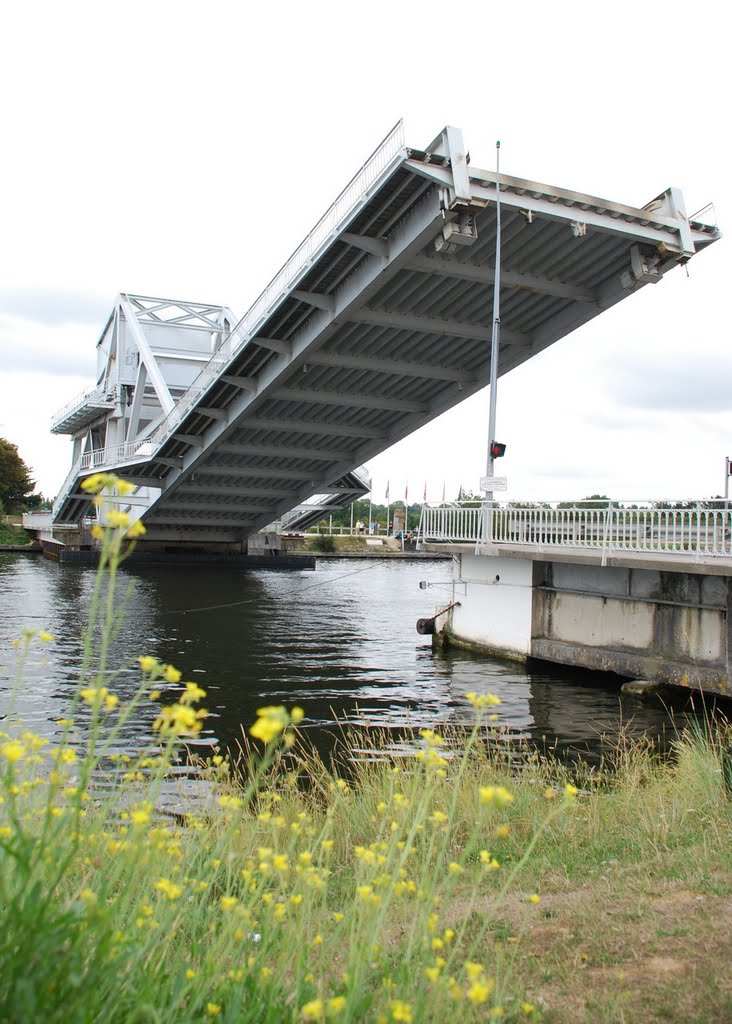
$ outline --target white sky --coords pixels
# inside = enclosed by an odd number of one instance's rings
[[[408,145],[425,147],[446,123],[461,127],[475,165],[494,167],[496,138],[501,140],[501,171],[639,206],[673,184],[682,188],[689,213],[714,200],[718,223],[725,228],[732,162],[729,73],[730,33],[722,4],[548,3],[450,5],[377,0],[361,5],[318,0],[252,6],[235,0],[40,3],[4,5],[0,186],[0,434],[18,445],[44,493],[54,496],[70,466],[70,441],[49,434],[50,415],[93,381],[96,341],[119,291],[228,304],[240,316],[393,123],[403,115]],[[723,239],[658,285],[648,287],[499,381],[498,436],[509,448],[497,471],[509,477],[509,498],[577,498],[599,491],[616,498],[701,497],[722,492],[725,455],[732,455],[732,355],[727,297],[732,268],[729,242]],[[454,497],[460,484],[476,490],[485,465],[488,398],[485,391],[371,462],[374,500],[382,500],[388,479],[393,497],[421,498],[426,480],[429,498]]]

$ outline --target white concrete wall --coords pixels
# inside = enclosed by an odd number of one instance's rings
[[[452,632],[459,640],[504,652],[508,655],[528,656],[530,652],[532,621],[532,560],[496,558],[464,554],[455,563],[455,600],[462,603],[452,612]]]

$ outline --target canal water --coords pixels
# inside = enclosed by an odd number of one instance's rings
[[[606,675],[547,666],[527,672],[520,666],[457,652],[434,652],[429,638],[416,634],[415,621],[449,599],[449,561],[319,560],[316,570],[279,571],[215,567],[150,566],[122,568],[119,594],[126,597],[126,609],[111,661],[118,668],[107,685],[123,699],[133,694],[140,678],[133,659],[149,654],[176,666],[208,691],[205,703],[211,714],[196,742],[204,755],[215,745],[234,750],[262,704],[300,705],[306,714],[303,726],[317,745],[328,747],[335,722],[393,729],[394,742],[418,728],[470,722],[473,713],[465,694],[490,691],[500,698],[501,743],[525,742],[567,758],[594,758],[621,736],[648,736],[666,743],[694,712],[620,698],[620,681]],[[82,659],[82,637],[89,611],[95,572],[91,568],[60,565],[37,556],[0,554],[0,711],[6,716],[16,668],[12,641],[24,627],[46,630],[56,636],[55,644],[34,645],[11,713],[49,740],[61,734],[57,721],[67,714]],[[149,738],[155,706],[145,706],[120,739],[120,750],[139,750]],[[432,587],[419,589],[425,579]]]

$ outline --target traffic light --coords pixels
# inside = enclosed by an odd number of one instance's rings
[[[490,446],[490,450],[491,458],[494,459],[505,456],[506,444],[497,442],[498,441],[492,441]]]

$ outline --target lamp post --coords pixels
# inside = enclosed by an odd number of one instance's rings
[[[488,441],[488,447],[486,467],[487,480],[493,479],[495,465],[494,450],[497,398],[497,384],[500,337],[500,275],[501,253],[501,215],[500,192],[500,141],[496,141],[496,237],[491,345]],[[484,541],[489,542],[492,532],[492,507],[494,494],[492,489],[485,489],[486,508],[484,519]]]

